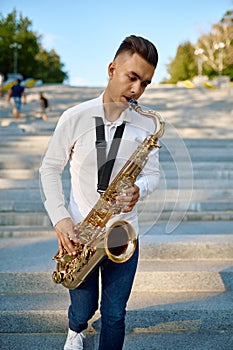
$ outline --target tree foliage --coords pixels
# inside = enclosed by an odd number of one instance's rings
[[[194,49],[193,45],[189,42],[187,42],[178,46],[177,52],[175,57],[168,66],[168,71],[171,77],[170,81],[171,83],[175,83],[180,80],[184,80],[189,79],[196,75],[196,64],[195,62],[193,53]]]
[[[212,26],[212,30],[209,34],[201,36],[197,44],[197,45],[203,49],[202,58],[204,62],[204,68],[208,74],[208,76],[215,76],[221,74],[225,75],[229,75],[232,80],[233,78],[233,11],[228,11],[220,21],[216,24]]]
[[[233,11],[228,11],[219,22],[212,26],[210,33],[202,34],[195,45],[189,42],[179,45],[175,58],[167,65],[167,70],[171,77],[165,82],[175,83],[182,80],[192,79],[198,72],[198,60],[201,59],[202,65],[202,74],[212,78],[220,74],[229,76],[232,81],[233,79]]]
[[[56,52],[52,50],[48,52],[46,50],[42,49],[35,57],[35,61],[37,65],[37,70],[34,76],[37,79],[41,79],[45,82],[49,83],[58,82],[63,82],[64,78],[68,76],[62,71],[63,65],[60,61],[60,59]]]
[[[48,52],[42,47],[41,42],[42,37],[32,30],[32,22],[27,17],[23,17],[21,13],[19,16],[19,20],[17,20],[17,13],[15,9],[4,18],[0,13],[0,72],[7,76],[8,73],[13,73],[14,69],[14,47],[12,47],[15,42],[18,46],[17,55],[17,60],[18,72],[22,74],[25,79],[31,77],[37,79],[41,79],[45,82],[51,83],[62,82],[67,78],[67,73],[62,70],[64,66],[60,61],[60,58],[54,49]]]

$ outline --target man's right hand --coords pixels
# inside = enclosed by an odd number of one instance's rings
[[[65,218],[58,222],[55,226],[55,230],[57,235],[58,241],[58,245],[60,253],[62,253],[64,248],[68,253],[70,255],[75,255],[76,253],[74,244],[71,242],[74,242],[75,238],[74,226],[73,221],[69,218]]]

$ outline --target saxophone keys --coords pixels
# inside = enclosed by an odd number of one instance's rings
[[[64,279],[67,284],[68,282],[68,284],[74,281],[74,276],[73,278],[72,274],[66,274],[65,279]]]
[[[63,273],[58,271],[54,271],[52,275],[52,278],[55,283],[58,284],[62,283],[64,276],[64,274]]]

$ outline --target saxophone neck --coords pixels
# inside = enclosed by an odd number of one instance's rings
[[[155,127],[154,131],[153,133],[156,138],[158,138],[162,137],[163,133],[164,133],[165,123],[162,119],[161,115],[156,111],[152,110],[142,110],[142,109],[138,104],[136,100],[130,98],[129,103],[130,108],[134,110],[141,115],[142,115],[153,120]]]

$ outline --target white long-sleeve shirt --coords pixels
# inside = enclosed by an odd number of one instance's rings
[[[96,136],[95,117],[98,116],[102,117],[105,125],[105,136],[108,152],[116,127],[124,121],[126,123],[125,128],[111,175],[110,183],[144,138],[154,131],[154,123],[149,118],[145,118],[129,108],[124,111],[116,122],[112,123],[106,120],[104,116],[103,101],[103,94],[99,97],[77,105],[65,111],[60,118],[50,142],[40,168],[41,181],[44,204],[53,225],[64,218],[71,217],[75,224],[83,219],[90,211],[99,198],[97,191],[97,182],[98,178],[96,144]],[[158,150],[157,148],[150,153],[148,162],[139,176],[135,184],[140,188],[140,200],[142,200],[149,194],[155,190],[158,184],[160,171],[159,170]],[[62,173],[68,161],[70,166],[71,186],[70,201],[67,208],[62,186]],[[138,232],[137,211],[136,207],[129,213],[122,213],[110,219],[108,225],[119,219],[123,219],[129,221]]]

